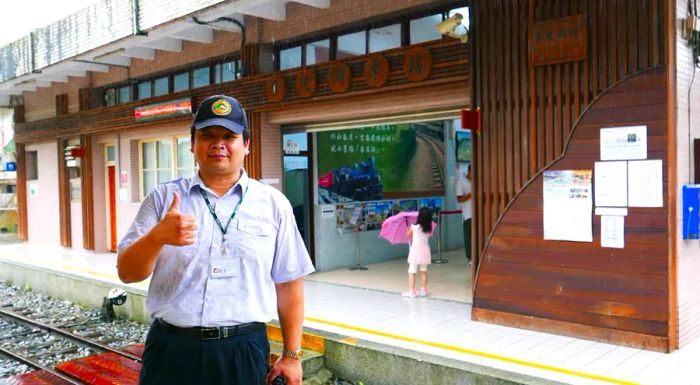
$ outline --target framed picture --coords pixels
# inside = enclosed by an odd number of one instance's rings
[[[471,162],[471,131],[467,131],[457,130],[456,133],[455,143],[456,153],[456,162]]]

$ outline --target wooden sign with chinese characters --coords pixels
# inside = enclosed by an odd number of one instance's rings
[[[314,95],[317,86],[316,75],[313,69],[305,68],[297,72],[295,86],[297,94],[302,97],[310,97]]]
[[[329,88],[336,93],[343,93],[348,90],[352,80],[351,73],[349,66],[345,63],[341,62],[332,64],[329,68],[329,80],[328,78]]]
[[[366,60],[364,68],[364,74],[366,83],[370,86],[375,88],[383,86],[389,80],[389,63],[386,57],[381,54],[372,54]]]
[[[272,102],[279,102],[283,100],[285,96],[286,88],[285,81],[284,77],[279,74],[272,74],[268,80],[266,88],[266,92],[268,99]]]
[[[404,57],[403,68],[406,77],[412,81],[418,81],[425,80],[430,75],[432,68],[432,56],[426,47],[417,46],[407,51]]]
[[[587,27],[584,15],[577,15],[533,24],[529,34],[529,44],[528,57],[530,66],[537,66],[562,63],[585,60],[587,56]]]

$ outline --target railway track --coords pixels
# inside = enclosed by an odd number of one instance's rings
[[[140,357],[129,352],[114,348],[103,342],[95,341],[101,336],[95,329],[94,320],[89,319],[66,323],[59,327],[30,318],[18,313],[0,309],[0,355],[7,358],[2,364],[5,374],[15,375],[25,373],[31,370],[39,370],[44,371],[41,375],[49,379],[52,384],[83,384],[54,369],[55,364],[92,355],[107,353],[136,362],[140,362]],[[11,368],[13,361],[18,368]]]
[[[435,139],[421,133],[417,133],[417,139],[424,141],[429,146],[431,155],[431,176],[433,189],[439,190],[444,188],[445,175],[444,166],[444,151],[442,143],[438,143]]]

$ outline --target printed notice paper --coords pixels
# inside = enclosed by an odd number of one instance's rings
[[[616,161],[614,162],[596,162],[594,175],[595,179],[594,187],[595,193],[595,206],[623,207],[627,206],[627,162],[623,161]]]
[[[601,247],[618,248],[624,248],[624,216],[601,216]]]
[[[628,163],[628,207],[663,207],[662,160],[649,160],[647,161],[632,161]]]
[[[606,128],[600,130],[600,154],[601,160],[647,159],[647,126],[631,126],[625,127]]]
[[[562,171],[544,171],[543,196],[544,200],[543,205],[544,240],[560,240],[569,241],[592,242],[592,203],[591,186],[592,170],[564,170]]]

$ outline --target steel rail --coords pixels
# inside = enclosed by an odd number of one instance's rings
[[[29,359],[25,357],[20,356],[10,351],[0,347],[0,355],[5,355],[16,361],[22,362],[22,363],[34,368],[47,372],[71,384],[76,385],[82,385],[83,383],[66,376],[51,368],[44,366],[37,362]]]
[[[60,329],[25,317],[12,312],[0,309],[0,315],[17,320],[23,323],[43,329],[90,347],[97,350],[101,350],[111,352],[136,361],[141,363],[141,358],[130,353],[119,350],[89,339],[74,335],[69,332]]]

